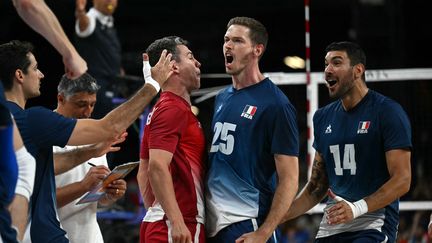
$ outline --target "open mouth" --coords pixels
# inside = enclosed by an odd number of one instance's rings
[[[330,87],[334,86],[337,82],[336,80],[326,80]]]
[[[229,55],[226,55],[226,63],[229,64],[233,62],[233,56]]]

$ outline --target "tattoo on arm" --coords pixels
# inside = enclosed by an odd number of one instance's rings
[[[320,200],[321,200],[326,193],[329,186],[328,179],[325,168],[325,164],[324,161],[316,159],[315,157],[313,164],[312,172],[310,180],[308,184],[307,189],[311,195]]]

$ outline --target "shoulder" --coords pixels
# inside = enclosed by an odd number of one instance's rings
[[[161,115],[165,117],[170,117],[170,119],[172,119],[176,117],[183,117],[185,113],[189,112],[190,110],[190,106],[186,104],[186,103],[182,98],[177,96],[174,94],[168,92],[164,93],[163,93],[153,109],[153,117],[159,116]]]
[[[369,90],[371,97],[371,101],[373,106],[378,108],[380,114],[404,112],[402,107],[399,103],[392,99],[384,95],[372,90]]]
[[[334,114],[334,112],[341,108],[340,100],[336,100],[325,106],[320,108],[314,113],[313,117],[314,123],[315,121],[317,122],[321,120],[326,114]]]

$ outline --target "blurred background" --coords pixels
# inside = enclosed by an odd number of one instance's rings
[[[163,36],[178,35],[189,41],[195,56],[201,63],[201,87],[205,88],[231,84],[231,79],[220,75],[213,79],[211,74],[224,74],[224,64],[222,50],[223,38],[228,20],[236,16],[248,16],[258,19],[267,27],[269,34],[268,48],[261,61],[261,72],[301,73],[305,68],[295,69],[287,66],[284,62],[286,56],[305,58],[305,37],[304,2],[300,0],[282,1],[273,0],[201,1],[184,0],[180,1],[168,0],[163,1],[149,0],[119,0],[118,7],[114,15],[115,23],[122,48],[122,65],[127,76],[119,78],[116,93],[116,101],[120,103],[142,85],[141,54],[152,41]],[[367,57],[367,69],[387,69],[432,68],[432,32],[429,28],[432,22],[428,0],[328,0],[310,2],[310,24],[311,68],[313,72],[323,72],[324,48],[333,41],[351,40],[359,43],[365,50]],[[368,86],[398,101],[408,113],[413,128],[412,181],[411,191],[401,200],[419,201],[432,200],[432,191],[428,185],[432,171],[432,153],[430,149],[432,130],[432,80],[411,79],[402,81],[368,83]],[[36,47],[35,53],[41,70],[45,75],[41,86],[42,96],[28,101],[28,106],[41,105],[54,109],[56,105],[57,84],[64,72],[64,68],[61,57],[49,43],[26,25],[18,16],[11,1],[1,0],[0,5],[0,44],[15,39],[31,41]],[[135,180],[136,171],[129,176],[128,194],[120,203],[100,214],[100,221],[106,242],[137,242],[139,224],[144,212],[141,205]],[[302,84],[280,86],[297,109],[301,140],[301,186],[306,182],[306,86]],[[399,237],[398,242],[426,242],[425,233],[430,211],[401,211]],[[289,242],[310,242],[316,232],[321,214],[304,216],[283,226]],[[46,0],[72,42],[74,38],[75,0]],[[128,139],[122,146],[122,151],[115,154],[112,165],[139,160],[139,137],[141,123],[139,119],[130,129]],[[198,116],[202,123],[208,139],[213,106],[213,98],[194,104],[199,110]],[[319,85],[319,107],[330,102],[325,85]],[[90,0],[87,8],[91,6]]]

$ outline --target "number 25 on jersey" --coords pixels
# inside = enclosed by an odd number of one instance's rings
[[[355,175],[356,173],[355,149],[354,144],[345,144],[343,155],[343,164],[341,164],[340,156],[340,152],[339,145],[331,145],[329,148],[331,153],[332,153],[335,165],[335,174],[338,175],[343,175],[344,170],[350,170],[350,175]]]
[[[232,134],[236,129],[237,124],[227,123],[229,122],[220,123],[222,122],[217,122],[214,126],[214,134],[211,147],[210,152],[217,152],[219,151],[226,155],[230,155],[233,151],[235,140],[233,135]]]

